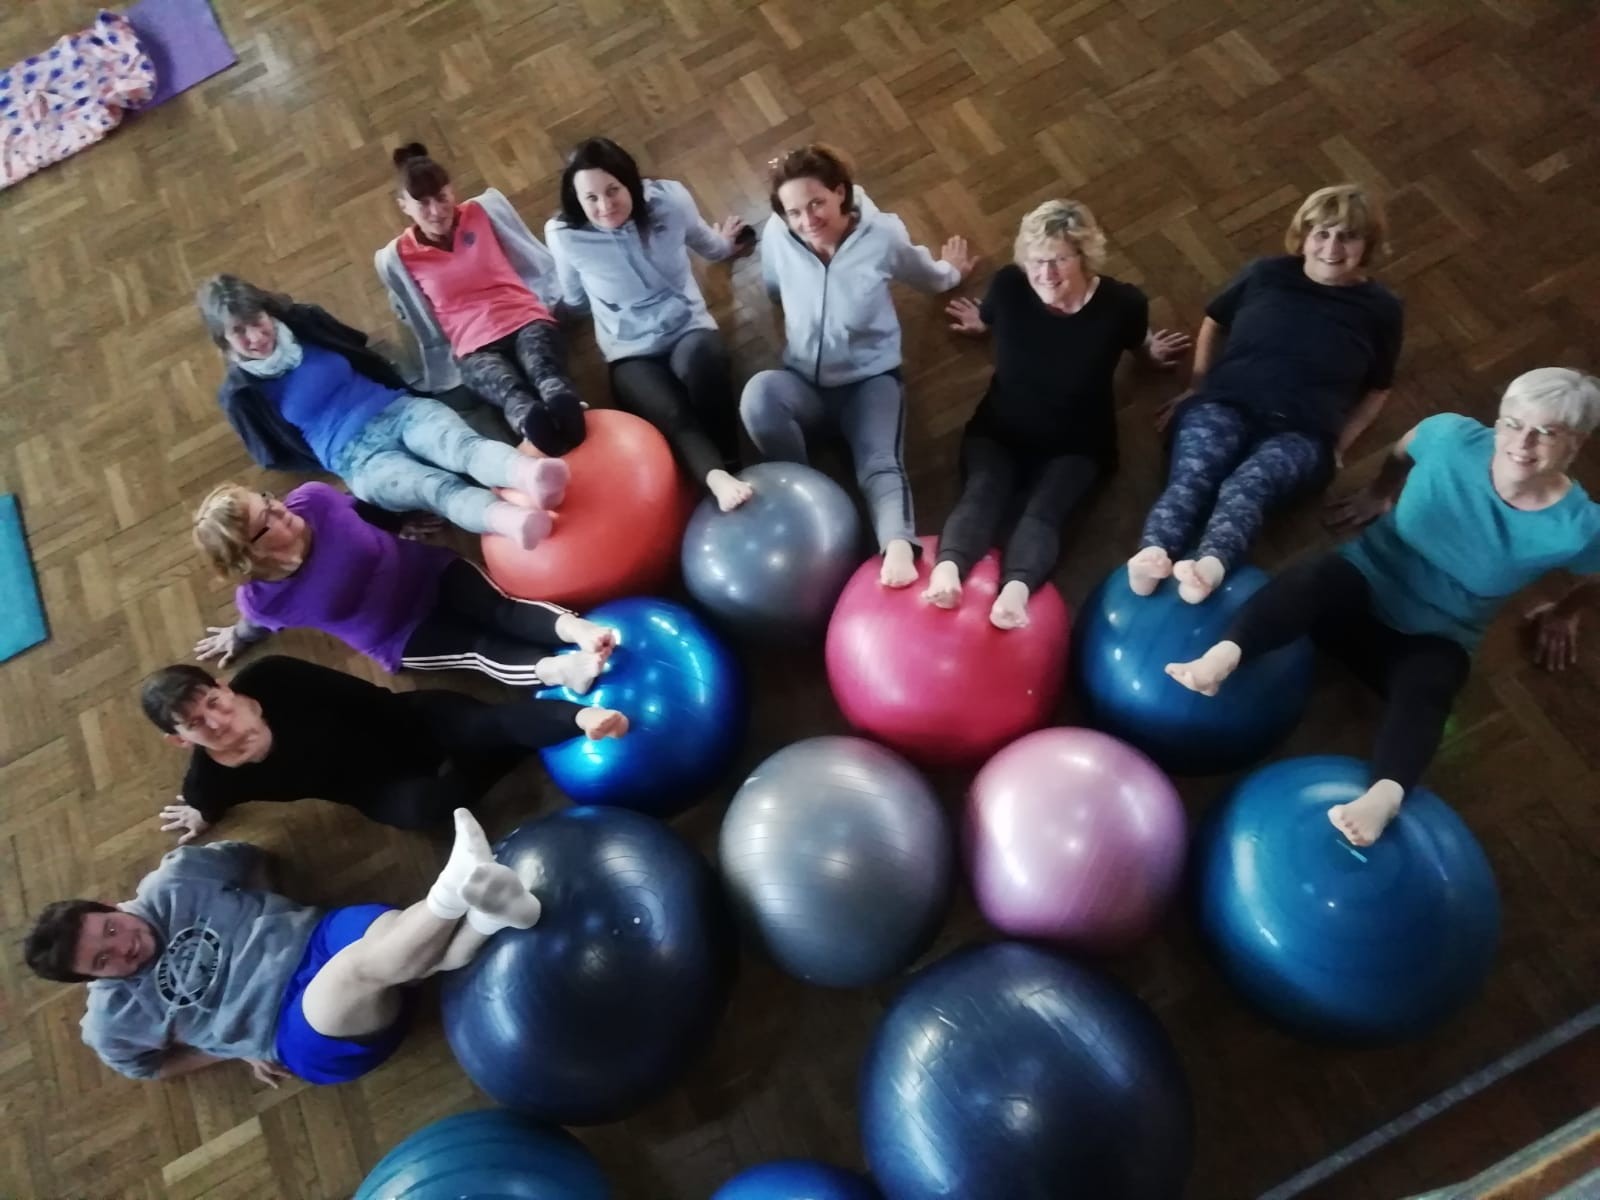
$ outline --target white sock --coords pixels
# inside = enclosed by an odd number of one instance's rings
[[[468,912],[469,905],[462,895],[462,888],[477,867],[494,861],[491,849],[482,828],[468,810],[459,807],[453,814],[456,834],[450,855],[444,868],[426,896],[425,903],[434,915],[446,920],[458,919]]]

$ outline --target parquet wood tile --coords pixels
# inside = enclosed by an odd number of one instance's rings
[[[929,245],[961,232],[994,263],[1007,259],[1017,218],[1045,197],[1072,194],[1094,206],[1111,236],[1111,273],[1146,288],[1157,323],[1196,327],[1207,298],[1251,256],[1277,252],[1283,220],[1311,187],[1356,176],[1386,193],[1395,246],[1380,275],[1407,300],[1407,343],[1393,402],[1352,456],[1352,481],[1374,469],[1384,444],[1435,410],[1487,414],[1510,375],[1549,362],[1595,369],[1600,319],[1600,100],[1593,83],[1600,17],[1571,0],[1028,0],[983,5],[970,0],[214,0],[240,64],[0,197],[0,489],[21,494],[53,637],[0,669],[0,922],[13,946],[40,904],[68,894],[125,895],[166,847],[153,819],[183,767],[142,722],[132,693],[143,673],[186,654],[201,626],[228,619],[231,598],[187,549],[193,502],[224,477],[294,484],[252,468],[214,405],[219,365],[190,304],[198,280],[224,269],[312,300],[404,347],[369,262],[399,226],[386,165],[392,145],[420,138],[454,168],[463,191],[501,187],[537,230],[552,207],[563,148],[599,131],[633,148],[651,173],[687,182],[708,214],[765,219],[764,161],[801,140],[826,137],[849,149],[872,196]],[[1491,631],[1431,777],[1483,839],[1503,889],[1506,931],[1486,996],[1432,1039],[1360,1054],[1292,1042],[1243,1010],[1212,971],[1181,911],[1152,945],[1110,967],[1158,1011],[1186,1058],[1200,1122],[1192,1200],[1233,1200],[1259,1192],[1592,1003],[1600,989],[1600,624],[1575,670],[1553,677],[1527,665],[1513,621]],[[79,1041],[80,994],[29,977],[15,951],[0,958],[0,1197],[342,1198],[393,1143],[434,1118],[482,1103],[450,1058],[430,999],[406,1048],[380,1071],[347,1088],[262,1090],[228,1067],[165,1086],[136,1085],[104,1071]],[[792,1153],[858,1163],[854,1071],[893,985],[844,994],[810,990],[748,960],[718,1039],[680,1088],[630,1121],[583,1132],[627,1200],[701,1200],[741,1165]],[[311,801],[231,818],[231,835],[257,839],[281,857],[285,890],[317,903],[414,898],[441,849]],[[934,531],[954,498],[955,446],[988,371],[987,350],[946,333],[940,298],[900,297],[912,411],[908,456],[923,530]],[[1182,382],[1129,369],[1121,376],[1123,469],[1070,539],[1057,582],[1074,602],[1127,550],[1163,471],[1149,413]],[[758,699],[741,768],[796,737],[843,729],[813,653],[753,660]],[[741,376],[773,363],[781,336],[753,261],[701,272]],[[1600,1078],[1578,1069],[1474,1109],[1498,1155],[1600,1100]],[[1349,1197],[1421,1191],[1482,1167],[1456,1136],[1401,1149],[1317,1193]],[[1363,752],[1376,703],[1331,666],[1288,752]],[[87,18],[82,4],[34,0],[0,10],[0,60],[20,59]],[[491,833],[559,800],[530,765],[485,801]],[[1272,524],[1258,556],[1270,565],[1328,541],[1309,505]],[[378,679],[380,672],[318,635],[291,633],[276,647]],[[678,825],[706,849],[737,777]],[[576,333],[573,356],[586,394],[603,400],[605,379],[587,331]],[[984,935],[961,898],[933,954]],[[1184,781],[1195,814],[1227,781]],[[957,804],[964,780],[945,774],[937,787]],[[1592,450],[1578,473],[1600,489]]]

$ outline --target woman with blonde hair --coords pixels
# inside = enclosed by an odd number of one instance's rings
[[[974,336],[995,335],[995,373],[964,434],[961,449],[962,492],[944,527],[925,599],[944,609],[960,605],[962,579],[1005,527],[1000,593],[990,612],[991,623],[1004,630],[1027,624],[1027,600],[1056,567],[1063,524],[1093,487],[1117,467],[1113,379],[1123,352],[1133,353],[1159,368],[1171,368],[1190,342],[1184,333],[1149,330],[1147,298],[1139,288],[1102,274],[1107,240],[1087,206],[1072,200],[1049,200],[1023,217],[1015,243],[1015,262],[997,270],[981,305],[962,297],[947,307],[954,331]]]
[[[1176,577],[1181,599],[1201,603],[1246,554],[1268,512],[1299,496],[1319,491],[1329,484],[1346,452],[1382,409],[1392,385],[1403,336],[1402,302],[1368,273],[1384,248],[1386,226],[1378,203],[1358,184],[1340,184],[1313,192],[1293,215],[1285,234],[1286,255],[1254,261],[1210,303],[1198,337],[1189,389],[1163,409],[1161,424],[1170,416],[1174,426],[1168,484],[1145,521],[1140,549],[1128,563],[1130,587],[1147,596],[1168,576]]]

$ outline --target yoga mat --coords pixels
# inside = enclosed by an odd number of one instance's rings
[[[15,495],[0,495],[0,661],[4,661],[45,639],[48,631]]]
[[[217,23],[208,0],[143,0],[126,10],[125,16],[136,32],[148,57],[155,63],[157,77],[155,94],[141,111],[161,104],[183,91],[235,64],[238,60]]]

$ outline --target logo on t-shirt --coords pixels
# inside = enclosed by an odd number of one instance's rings
[[[179,932],[168,943],[156,970],[156,985],[163,1000],[174,1007],[185,1007],[198,1003],[208,989],[220,966],[220,938],[208,927],[193,926]]]
[[[469,247],[475,245],[476,235],[474,231],[463,231],[462,237],[463,243]]]

